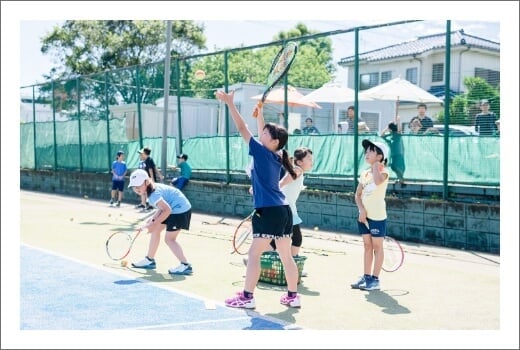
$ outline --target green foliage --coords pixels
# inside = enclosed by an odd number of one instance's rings
[[[490,104],[490,110],[497,114],[498,118],[500,118],[500,94],[499,89],[493,87],[483,79],[479,77],[466,77],[464,80],[467,92],[452,99],[450,106],[450,117],[449,124],[473,125],[474,121],[475,115],[481,112],[479,105],[480,100],[487,99]],[[444,111],[441,111],[437,117],[438,123],[444,122]]]

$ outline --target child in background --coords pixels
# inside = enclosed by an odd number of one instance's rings
[[[358,207],[359,212],[358,221],[358,228],[359,232],[362,236],[364,248],[363,264],[364,272],[360,279],[351,285],[352,289],[373,290],[380,290],[379,274],[382,268],[384,258],[383,243],[386,232],[387,216],[385,198],[389,176],[388,170],[385,166],[387,162],[388,152],[388,148],[385,143],[375,142],[366,139],[362,141],[362,145],[365,151],[365,161],[369,164],[369,168],[361,173],[358,186],[355,195],[355,201]]]
[[[173,179],[172,181],[172,185],[176,187],[180,190],[182,190],[189,181],[191,177],[192,168],[191,167],[187,162],[188,158],[188,154],[179,154],[177,157],[178,167],[180,170],[180,176]]]
[[[124,178],[127,172],[127,166],[124,160],[124,156],[125,156],[123,151],[118,151],[116,159],[112,164],[112,171],[111,169],[112,177],[112,184],[110,205],[113,206],[120,207],[121,202],[123,198],[124,186]]]
[[[189,275],[193,272],[192,267],[185,256],[182,248],[177,241],[177,238],[182,229],[189,230],[191,218],[191,204],[181,191],[168,185],[159,183],[155,183],[143,169],[137,169],[130,175],[130,182],[128,187],[133,189],[136,194],[140,195],[145,194],[153,207],[158,209],[144,227],[147,228],[151,235],[147,256],[142,260],[131,265],[137,268],[153,269],[156,267],[155,255],[158,249],[162,230],[166,228],[165,242],[175,256],[180,262],[180,266],[169,268],[168,273],[176,275]]]

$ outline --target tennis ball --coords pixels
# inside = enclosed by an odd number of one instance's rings
[[[200,69],[195,72],[195,78],[198,80],[202,80],[204,79],[206,75],[204,71]]]
[[[71,216],[70,221],[73,221],[73,217],[72,218]]]
[[[88,195],[84,195],[84,198],[87,199],[89,198]]]
[[[315,231],[318,231],[319,229],[318,225],[317,227],[316,225],[314,228]]]
[[[111,217],[111,214],[109,212],[108,217]]]
[[[124,267],[126,267],[128,263],[126,260],[122,260],[121,262],[121,266]]]

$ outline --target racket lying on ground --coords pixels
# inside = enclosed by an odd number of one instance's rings
[[[389,236],[385,236],[383,243],[384,253],[384,258],[383,262],[382,269],[387,272],[393,272],[398,270],[402,265],[404,261],[404,252],[399,242],[395,239]]]
[[[245,255],[247,254],[253,239],[252,234],[252,218],[254,211],[241,221],[235,230],[233,238],[233,250],[231,254],[235,253],[235,252],[241,255]]]
[[[256,118],[258,115],[258,108],[262,107],[265,101],[267,96],[272,89],[287,73],[296,56],[297,50],[297,44],[293,42],[289,42],[281,48],[275,57],[270,68],[269,73],[267,79],[267,86],[263,94],[261,100],[257,104],[257,109],[254,110],[253,115]]]
[[[108,238],[106,242],[106,252],[109,257],[113,260],[118,261],[122,260],[128,256],[136,239],[140,234],[142,232],[142,228],[138,228],[134,234],[124,231],[118,231],[111,234]]]

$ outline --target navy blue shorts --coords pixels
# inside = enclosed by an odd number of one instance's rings
[[[125,191],[124,190],[124,187],[125,181],[123,180],[112,180],[112,190],[117,190],[121,192]]]
[[[176,231],[182,229],[189,230],[191,220],[191,216],[192,212],[191,209],[183,213],[177,214],[171,214],[161,223],[166,225],[166,231]]]
[[[287,237],[291,237],[292,231],[292,213],[288,204],[283,206],[279,206],[256,208],[252,220],[253,234],[253,238],[259,238],[257,237],[265,238],[278,239]]]
[[[358,232],[361,234],[371,234],[373,238],[374,237],[385,237],[386,235],[387,220],[380,220],[380,221],[367,218],[369,228],[367,228],[365,224],[358,221]]]

